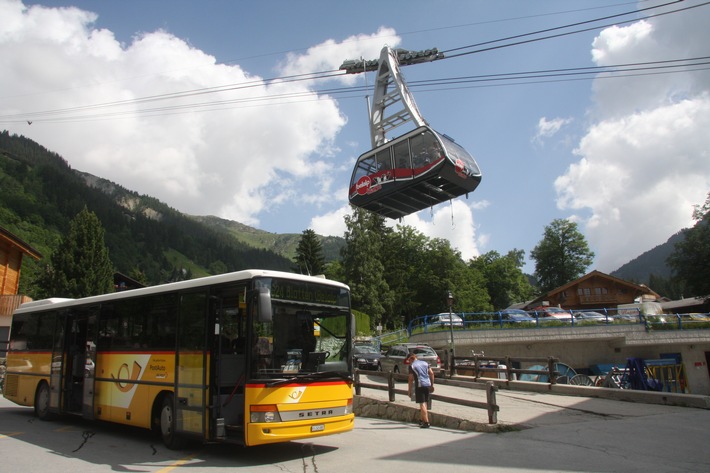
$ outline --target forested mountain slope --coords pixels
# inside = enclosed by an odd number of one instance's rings
[[[666,242],[651,249],[643,253],[630,261],[611,273],[614,276],[626,280],[645,284],[649,284],[651,274],[666,279],[671,278],[671,270],[666,261],[674,249],[676,243],[683,240],[683,233],[679,232],[669,238]]]
[[[141,275],[146,283],[151,284],[248,268],[276,269],[290,271],[293,266],[292,259],[274,251],[274,245],[249,243],[245,237],[238,237],[224,225],[213,224],[219,219],[208,217],[194,218],[183,214],[152,197],[138,194],[101,178],[73,170],[63,158],[31,140],[4,132],[0,133],[0,224],[43,254],[44,260],[37,263],[28,260],[23,267],[23,283],[45,263],[67,229],[72,218],[85,206],[97,215],[106,231],[105,238],[111,260],[116,270],[128,275]],[[242,225],[241,234],[261,232]],[[289,238],[295,241],[297,245],[299,234]]]

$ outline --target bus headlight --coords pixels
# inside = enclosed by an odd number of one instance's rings
[[[344,414],[347,415],[353,412],[352,403],[352,399],[349,399],[345,407]]]
[[[277,409],[276,405],[252,405],[250,408],[250,422],[255,423],[264,423],[281,422],[281,419]]]

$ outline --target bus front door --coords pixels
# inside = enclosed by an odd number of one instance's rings
[[[56,319],[52,321],[56,327],[50,368],[49,397],[47,405],[49,411],[60,412],[62,405],[62,399],[66,396],[65,385],[65,373],[68,363],[68,356],[65,352],[66,342],[67,316],[65,312],[56,314]],[[41,405],[43,400],[39,400]]]
[[[182,294],[180,299],[178,333],[178,338],[175,395],[175,429],[177,433],[204,438],[206,434],[207,384],[207,358],[206,315],[208,308],[208,297],[204,292]]]
[[[94,419],[94,387],[96,354],[97,328],[97,316],[100,310],[100,307],[89,308],[87,316],[87,325],[85,345],[86,349],[84,363],[84,371],[82,413],[84,418],[90,419]]]
[[[66,319],[66,330],[63,378],[63,410],[67,412],[82,412],[84,389],[85,373],[88,318],[85,312],[68,312]]]

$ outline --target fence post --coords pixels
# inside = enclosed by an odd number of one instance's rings
[[[388,387],[389,401],[394,403],[395,399],[395,388],[394,375],[392,371],[390,371],[388,377]]]
[[[454,352],[453,350],[449,350],[450,368],[450,375],[449,373],[450,378],[453,378],[455,374],[455,359]]]
[[[360,374],[360,370],[356,368],[355,373],[355,377],[354,381],[355,385],[355,394],[359,396],[361,393]]]
[[[548,365],[549,381],[551,385],[552,385],[556,384],[555,367],[554,357],[549,357],[548,360]]]
[[[512,365],[510,356],[506,356],[506,383],[509,384],[512,379],[513,374],[512,371]]]
[[[486,393],[488,409],[488,420],[489,424],[497,424],[497,407],[496,394],[497,387],[491,382],[487,382],[486,387]]]

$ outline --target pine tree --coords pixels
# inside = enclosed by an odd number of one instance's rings
[[[317,275],[323,274],[325,267],[325,261],[322,244],[314,230],[308,229],[302,232],[302,235],[296,250],[295,264],[296,263],[295,271],[302,274]]]
[[[62,240],[59,246],[51,255],[50,263],[41,276],[38,283],[42,285],[47,296],[60,297],[78,298],[102,294],[113,291],[113,266],[109,258],[108,250],[104,242],[104,230],[97,216],[85,207],[70,223],[69,233]]]
[[[391,291],[385,279],[385,268],[383,264],[383,252],[385,236],[388,231],[385,226],[383,217],[365,210],[357,208],[351,216],[346,216],[345,221],[347,228],[345,235],[346,245],[341,252],[345,281],[350,287],[353,308],[357,309],[369,315],[372,328],[383,323],[383,317],[393,298]]]

